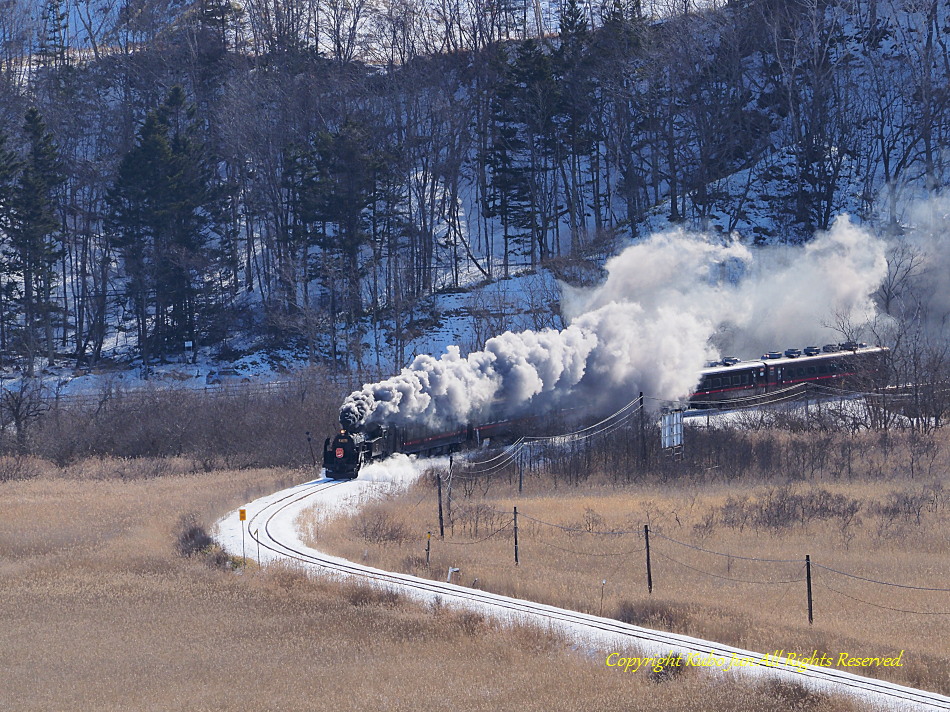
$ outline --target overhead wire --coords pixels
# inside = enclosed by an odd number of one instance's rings
[[[462,472],[452,474],[463,479],[470,479],[474,476],[495,474],[509,465],[529,445],[545,443],[559,445],[578,442],[612,432],[640,411],[643,406],[638,398],[631,401],[609,416],[589,426],[567,433],[548,436],[523,436],[501,453],[489,459],[472,463],[471,467],[466,463]],[[490,466],[478,469],[482,465]]]
[[[826,589],[853,601],[877,608],[890,611],[918,615],[950,615],[950,611],[920,611],[908,609],[904,609],[873,603],[857,597],[845,593],[818,581],[813,581],[814,585]]]
[[[545,546],[559,550],[564,552],[582,556],[606,558],[609,557],[620,557],[627,556],[632,553],[636,553],[644,551],[645,547],[618,552],[613,552],[599,553],[578,551],[553,544],[542,539],[537,542]]]
[[[690,544],[674,539],[658,532],[651,531],[650,533],[655,537],[661,538],[687,548],[722,557],[728,558],[769,563],[804,563],[804,559],[787,559],[783,560],[755,557],[749,557],[733,554],[729,554],[706,549],[705,548]]]
[[[509,520],[509,521],[485,537],[477,540],[465,542],[452,541],[440,540],[442,543],[454,545],[472,545],[481,543],[493,537],[513,524],[513,520]]]
[[[679,561],[662,552],[656,552],[657,555],[687,569],[691,570],[704,575],[723,580],[742,583],[770,585],[775,584],[782,584],[799,583],[805,579],[800,578],[778,581],[769,581],[746,579],[742,579],[734,577],[729,577],[716,574],[694,567]]]
[[[568,527],[538,519],[522,512],[519,512],[519,516],[537,523],[555,528],[564,531],[606,536],[613,536],[633,534],[639,536],[643,535],[640,530],[626,530],[596,531],[586,528]]]
[[[879,585],[898,588],[914,590],[934,592],[950,592],[949,588],[933,588],[902,584],[877,580],[837,570],[813,561],[812,565],[836,574],[855,579]]]

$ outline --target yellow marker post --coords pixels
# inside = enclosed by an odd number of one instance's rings
[[[243,525],[241,526],[242,536],[242,554],[243,564],[246,569],[245,537],[245,526]],[[242,508],[239,511],[239,520],[242,522],[246,521],[246,509]]]

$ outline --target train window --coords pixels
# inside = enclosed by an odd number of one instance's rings
[[[749,385],[750,383],[750,374],[747,373],[742,375],[742,384],[745,385]]]
[[[737,386],[741,384],[741,376],[737,375],[733,375],[735,376],[732,376],[732,384],[733,386]]]
[[[796,371],[795,375],[798,377],[803,377],[805,374],[805,369],[803,368],[798,368]]]
[[[818,373],[821,375],[825,375],[828,373],[828,369],[827,364],[823,363],[821,363],[818,367]]]
[[[807,371],[808,375],[812,376],[816,374],[816,367],[814,366],[808,366]]]
[[[721,387],[721,379],[719,378],[716,378],[712,379],[712,386],[713,388],[717,388]]]

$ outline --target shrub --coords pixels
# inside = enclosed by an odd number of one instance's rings
[[[193,513],[182,516],[179,520],[176,549],[180,556],[193,556],[209,548],[214,544],[214,540],[207,533],[203,527],[199,524],[197,515]]]
[[[400,602],[400,597],[398,593],[388,588],[381,588],[366,584],[354,584],[346,589],[344,597],[351,605],[356,607],[375,606],[391,608],[396,606]]]
[[[376,508],[366,510],[353,524],[352,528],[355,535],[365,541],[375,544],[395,543],[400,546],[411,538],[410,533],[405,525],[397,521],[385,510]]]

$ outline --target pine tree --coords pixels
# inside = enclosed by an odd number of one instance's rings
[[[506,61],[500,73],[500,78],[490,95],[490,141],[484,159],[489,170],[488,193],[482,211],[486,218],[497,218],[501,221],[503,244],[503,275],[507,278],[510,272],[511,258],[526,242],[530,245],[529,220],[522,219],[528,209],[529,195],[527,184],[528,167],[524,159],[527,146],[525,138],[524,109],[520,104],[524,97],[523,77]]]
[[[204,254],[213,206],[213,195],[210,172],[201,147],[193,138],[194,129],[181,87],[174,87],[161,107],[149,113],[138,134],[137,143],[122,160],[109,198],[114,239],[122,257],[122,265],[136,316],[139,346],[146,363],[153,353],[159,355],[179,350],[183,341],[197,339],[198,298],[201,279],[208,265]]]
[[[6,148],[7,136],[0,131],[0,237],[8,235],[10,229],[13,222],[13,212],[14,190],[16,177],[20,168],[20,162],[15,152]]]
[[[7,258],[7,247],[14,221],[14,201],[16,180],[21,164],[15,152],[6,148],[7,136],[0,131],[0,242],[4,247],[4,253],[0,267],[0,351],[6,351],[8,346],[7,333],[9,320],[13,318],[13,298],[16,293],[16,281],[12,266]]]
[[[591,121],[597,95],[593,81],[588,50],[591,36],[584,12],[577,0],[568,0],[562,5],[560,19],[560,44],[554,60],[560,101],[559,120],[564,189],[573,248],[579,247],[587,228],[586,221],[585,182],[583,177],[585,157],[593,159],[596,146],[591,129]]]
[[[69,10],[64,0],[47,0],[43,8],[38,41],[37,57],[41,66],[48,69],[65,66],[68,62]]]
[[[340,253],[344,267],[344,277],[347,285],[346,308],[348,319],[353,319],[362,312],[359,254],[368,240],[364,211],[375,202],[384,167],[381,153],[373,144],[370,129],[353,121],[346,121],[337,131],[321,132],[314,137],[308,174],[305,179],[303,204],[308,221],[334,224],[336,233],[322,240],[322,247]]]
[[[24,319],[23,346],[27,359],[27,375],[33,376],[33,360],[43,344],[49,361],[54,355],[53,321],[56,309],[51,295],[56,282],[56,263],[63,253],[59,237],[60,225],[56,211],[56,190],[63,180],[60,170],[57,148],[38,110],[30,107],[25,116],[24,131],[27,141],[27,151],[20,174],[13,193],[13,219],[10,231],[10,240],[12,263],[22,282],[22,303]],[[43,340],[38,335],[39,329],[43,331]]]

